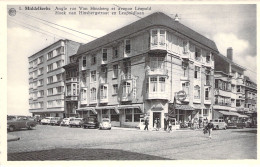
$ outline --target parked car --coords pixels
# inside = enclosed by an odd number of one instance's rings
[[[218,129],[216,130],[221,129],[227,130],[225,129],[227,129],[227,125],[224,121],[223,119],[217,119],[212,122],[214,126],[213,130],[214,129]]]
[[[96,117],[88,117],[84,120],[83,125],[84,130],[86,128],[98,128],[99,127],[99,123]]]
[[[83,121],[84,121],[83,118],[72,118],[69,123],[69,127],[82,127]]]
[[[62,123],[62,118],[58,117],[54,117],[50,119],[50,125],[53,125],[51,126],[56,125],[60,125],[61,121]]]
[[[7,130],[11,132],[12,131],[24,128],[31,129],[36,126],[37,122],[33,119],[30,118],[26,116],[7,116]]]
[[[106,129],[111,130],[111,123],[109,119],[107,118],[103,118],[99,126],[100,131],[102,129]]]
[[[237,124],[234,122],[229,122],[228,124],[227,122],[227,127],[228,129],[237,128]]]
[[[60,126],[69,126],[69,122],[76,117],[68,117],[70,118],[65,118],[61,121]]]
[[[43,125],[49,125],[50,123],[51,118],[54,118],[52,117],[46,117],[42,119],[40,124]]]

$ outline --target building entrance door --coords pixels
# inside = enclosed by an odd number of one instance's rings
[[[153,112],[153,127],[157,126],[154,124],[156,119],[158,119],[161,125],[161,112]]]

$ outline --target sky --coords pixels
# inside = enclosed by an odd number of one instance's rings
[[[16,11],[16,16],[7,15],[7,83],[8,81],[7,90],[8,94],[7,103],[7,114],[30,115],[29,110],[29,90],[28,57],[49,45],[60,39],[70,39],[79,42],[86,43],[96,39],[87,35],[100,37],[122,27],[140,19],[155,12],[162,12],[173,18],[177,13],[180,18],[180,22],[188,27],[212,40],[216,43],[217,47],[221,54],[226,55],[226,50],[229,46],[233,48],[233,61],[249,69],[244,74],[248,76],[255,82],[257,77],[256,70],[257,72],[256,31],[256,5],[179,5],[159,4],[153,5],[149,4],[139,5],[131,4],[109,5],[100,4],[96,5],[32,5],[35,7],[48,7],[52,10],[24,10],[26,6],[8,6],[8,10],[13,7]],[[75,7],[78,13],[80,7],[91,8],[89,7],[115,8],[116,15],[103,16],[99,15],[90,16],[86,15],[68,15],[68,9]],[[119,15],[118,6],[124,8],[147,8],[151,10],[143,10],[143,13],[136,15]],[[60,8],[67,7],[66,15],[56,15],[56,7]],[[79,31],[80,33],[56,26],[49,23],[53,23]],[[48,21],[48,23],[35,18],[37,18]],[[142,13],[142,10],[137,11]]]

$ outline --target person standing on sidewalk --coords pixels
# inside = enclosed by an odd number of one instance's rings
[[[149,122],[147,118],[145,120],[145,126],[144,130],[147,130],[148,132],[148,128]]]
[[[171,130],[172,132],[172,121],[171,120],[167,121],[170,123],[168,125],[169,129],[168,127],[168,132],[169,134]]]
[[[211,138],[212,131],[214,127],[214,126],[212,122],[212,121],[211,119],[207,126],[208,131],[209,135],[210,140]]]

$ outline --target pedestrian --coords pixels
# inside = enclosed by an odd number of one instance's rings
[[[168,122],[168,117],[167,117],[165,118],[164,119],[164,130],[166,131],[167,130]]]
[[[157,118],[156,125],[156,131],[160,130],[159,129],[160,123],[159,118]]]
[[[170,133],[171,130],[172,132],[172,123],[170,119],[169,122],[168,127],[169,125],[168,132]]]
[[[212,131],[214,127],[214,126],[212,122],[213,122],[211,119],[207,126],[208,131],[209,135],[210,140],[211,138]]]
[[[148,132],[148,128],[149,122],[147,118],[145,120],[145,126],[144,130],[147,130]]]

